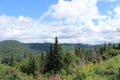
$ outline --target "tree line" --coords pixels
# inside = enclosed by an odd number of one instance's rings
[[[68,50],[64,51],[61,45],[60,43],[59,45],[58,39],[59,38],[55,37],[55,43],[51,45],[49,51],[48,50],[45,54],[43,51],[40,55],[34,55],[30,54],[29,57],[25,54],[24,54],[22,58],[19,59],[14,56],[14,54],[13,54],[6,60],[7,59],[2,60],[2,64],[7,64],[12,67],[14,67],[18,69],[24,73],[26,73],[28,75],[33,75],[35,79],[36,76],[40,74],[47,75],[61,74],[70,75],[68,74],[72,75],[72,74],[77,72],[77,67],[83,66],[89,64],[89,63],[93,63],[94,65],[100,62],[100,61],[104,61],[108,60],[113,57],[118,55],[119,53],[120,55],[120,42],[119,44],[115,44],[109,43],[110,44],[105,44],[101,47],[97,49],[95,46],[95,49],[91,52],[88,51],[88,50],[81,48],[77,47],[76,46],[74,51]]]

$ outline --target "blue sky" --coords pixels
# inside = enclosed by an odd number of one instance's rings
[[[12,1],[8,0],[1,0],[0,3],[0,13],[1,15],[4,14],[11,16],[16,16],[17,17],[21,15],[26,16],[33,18],[38,18],[46,11],[47,11],[50,5],[53,4],[57,3],[57,0],[16,0]]]
[[[8,0],[0,0],[0,35],[2,35],[0,41],[11,39],[12,39],[27,43],[38,42],[42,43],[45,42],[53,42],[55,36],[58,36],[61,43],[76,43],[95,44],[99,44],[107,42],[112,42],[116,43],[120,42],[120,36],[119,38],[120,32],[120,1],[118,0],[16,0],[12,1]]]
[[[38,18],[47,11],[52,4],[56,4],[58,0],[33,0],[35,1],[31,0],[16,0],[12,1],[8,0],[1,0],[0,3],[0,15],[4,15],[3,14],[10,16],[14,16],[17,17],[21,15],[33,18]],[[97,9],[102,13],[100,14],[104,14],[108,15],[108,12],[106,11],[110,10],[112,13],[115,6],[120,4],[120,1],[118,0],[114,1],[110,1],[104,0],[106,1],[100,1],[95,5],[99,8]],[[72,1],[70,0],[65,0],[68,1]]]
[[[105,1],[101,1],[97,3],[98,9],[101,13],[101,14],[105,14],[108,15],[108,11],[107,13],[108,10],[112,12],[113,12],[113,9],[117,6],[115,5],[120,5],[120,1],[118,0],[114,1],[110,1],[104,0]]]

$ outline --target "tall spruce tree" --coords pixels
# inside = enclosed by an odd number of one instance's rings
[[[30,74],[34,74],[32,75],[34,76],[38,75],[36,74],[39,73],[39,65],[38,61],[37,61],[35,56],[30,55],[28,65],[28,72],[26,73]]]
[[[120,51],[120,43],[118,43],[118,48]]]
[[[13,66],[11,67],[15,66],[15,59],[13,53],[9,59],[9,63],[8,61],[9,66]]]
[[[53,46],[51,45],[49,50],[47,54],[47,59],[45,67],[44,72],[50,72],[52,69],[54,63],[53,62],[54,59],[53,54]]]
[[[42,51],[39,62],[40,64],[39,63],[40,67],[41,68],[39,68],[41,73],[43,73],[45,63],[44,65],[45,61],[44,56],[44,53]]]
[[[48,54],[46,66],[45,65],[46,69],[45,67],[45,72],[52,72],[56,74],[56,73],[60,71],[60,68],[61,70],[64,66],[64,56],[62,48],[58,43],[58,39],[59,38],[55,37],[55,43],[53,47],[52,48],[52,44],[51,46]]]
[[[75,47],[75,53],[77,57],[81,57],[79,55],[79,51],[77,47]]]

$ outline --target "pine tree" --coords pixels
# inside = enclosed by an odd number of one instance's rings
[[[38,61],[37,61],[35,56],[30,55],[28,65],[28,74],[33,74],[34,76],[38,75],[36,74],[39,73],[39,66]]]
[[[77,47],[75,47],[75,53],[78,58],[79,56],[79,51]]]
[[[41,56],[41,61],[44,61],[44,55],[42,51]]]
[[[32,71],[32,73],[35,77],[39,72],[39,65],[37,59],[36,61],[36,57],[33,57],[32,62],[32,67],[31,65]]]
[[[20,70],[25,73],[29,74],[29,67],[28,62],[28,58],[22,58],[20,62],[21,63]]]
[[[64,66],[64,57],[62,48],[58,43],[58,39],[59,38],[55,37],[55,43],[53,48],[52,45],[51,45],[47,59],[47,61],[46,65],[45,72],[51,72],[56,73],[60,71],[60,68],[61,70]]]
[[[9,63],[8,64],[13,67],[15,66],[15,59],[13,54],[12,54],[9,60]]]
[[[58,58],[57,57],[58,61],[58,69],[60,69],[64,68],[64,52],[61,45],[59,45]]]
[[[107,49],[107,44],[105,42],[103,46],[103,51],[105,52]]]
[[[113,49],[116,49],[116,44],[114,42],[112,46],[113,46]]]
[[[103,48],[101,46],[100,51],[100,55],[103,55],[104,51],[103,53]]]
[[[44,53],[42,51],[40,58],[40,62],[39,60],[40,64],[40,72],[43,73],[45,60],[44,59]]]
[[[82,65],[86,64],[85,63],[86,53],[85,49],[82,49],[81,47],[80,51],[80,55],[81,59],[80,57]]]
[[[23,57],[26,58],[27,58],[27,56],[25,52]]]
[[[44,72],[49,72],[51,69],[52,71],[53,63],[54,65],[53,60],[54,60],[53,53],[53,46],[51,45],[49,50],[47,54],[47,62],[46,63]]]
[[[118,48],[120,51],[120,43],[118,43]]]
[[[71,52],[68,50],[67,49],[66,53],[64,61],[65,61],[65,68],[68,75],[70,71],[69,69],[71,65],[71,63],[73,63],[74,62],[76,57],[74,57],[74,55],[76,56],[76,54],[71,54],[73,53]]]

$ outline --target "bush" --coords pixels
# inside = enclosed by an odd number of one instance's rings
[[[1,67],[0,72],[0,80],[34,80],[32,76],[29,76],[25,74],[14,68],[12,68],[8,66],[0,64],[0,69]]]

